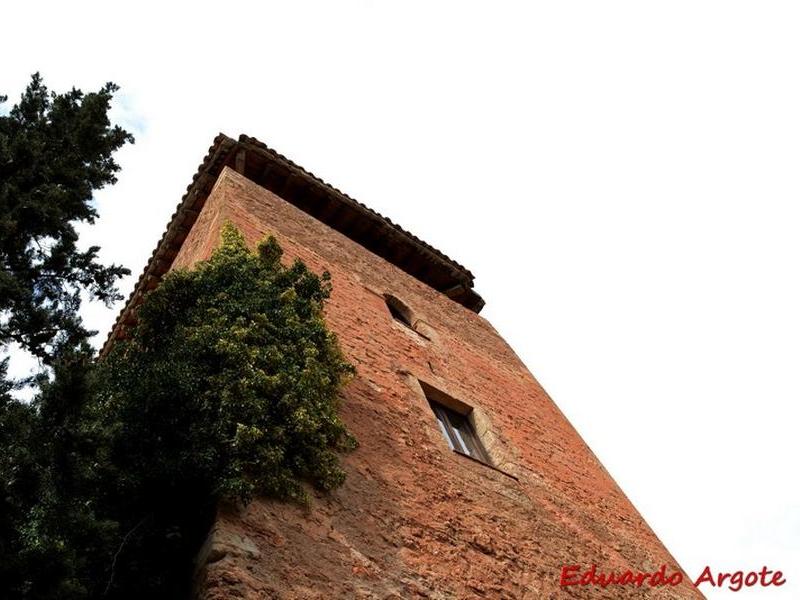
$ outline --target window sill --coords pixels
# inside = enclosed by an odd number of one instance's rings
[[[478,459],[470,455],[455,449],[450,449],[453,453],[467,459],[504,475],[516,481],[520,479],[516,476],[511,474],[488,463]]]
[[[432,338],[430,338],[413,327],[401,320],[395,318],[394,322],[400,325],[404,330],[409,331],[416,335],[418,337],[430,342]]]

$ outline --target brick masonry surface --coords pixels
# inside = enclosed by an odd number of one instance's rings
[[[268,234],[276,235],[288,259],[301,258],[315,271],[329,270],[334,288],[325,315],[359,374],[343,392],[342,415],[361,447],[342,458],[348,477],[342,488],[328,495],[315,494],[310,510],[258,498],[245,508],[222,508],[198,560],[196,595],[200,599],[465,598],[702,598],[688,582],[674,588],[586,587],[559,588],[562,565],[596,563],[605,571],[655,571],[664,563],[673,571],[678,565],[529,371],[488,322],[229,168],[224,168],[172,267],[185,268],[211,255],[224,221],[232,221],[253,245]],[[475,408],[475,426],[497,470],[450,451],[418,382],[426,383]],[[413,320],[430,340],[393,320],[383,299],[388,292],[410,307]]]

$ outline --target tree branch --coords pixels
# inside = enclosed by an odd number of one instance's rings
[[[139,521],[124,537],[114,556],[111,567],[111,571],[109,581],[102,596],[107,596],[113,583],[117,561],[124,547],[131,535],[151,517],[151,514],[148,514]]]

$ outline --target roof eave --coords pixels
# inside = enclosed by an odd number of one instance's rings
[[[146,292],[156,287],[163,276],[167,273],[223,168],[227,165],[308,213],[331,226],[467,308],[477,313],[484,307],[484,301],[473,289],[473,276],[470,271],[407,231],[323,181],[256,139],[242,134],[237,141],[221,133],[216,138],[200,165],[145,268],[115,323],[101,351],[101,356],[109,350],[112,340],[126,337],[128,328],[135,324],[135,310]],[[347,212],[363,222],[359,228],[347,231]],[[279,184],[283,176],[293,178],[293,188],[286,182]],[[339,222],[333,219],[338,210],[343,213]],[[321,199],[322,205],[309,200]]]

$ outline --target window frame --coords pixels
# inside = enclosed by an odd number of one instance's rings
[[[478,461],[487,465],[492,466],[489,456],[474,428],[470,415],[459,412],[437,401],[427,398],[431,409],[436,419],[443,437],[452,451]]]

